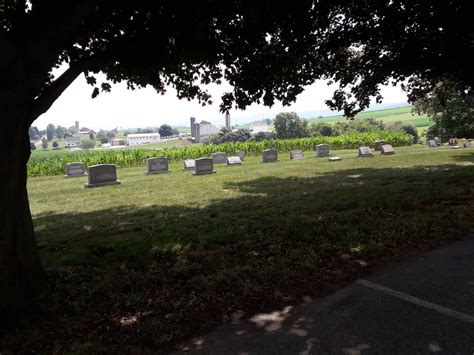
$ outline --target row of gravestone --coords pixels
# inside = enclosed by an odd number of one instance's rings
[[[88,182],[84,187],[93,187],[114,184],[120,184],[116,174],[116,165],[112,164],[104,164],[94,165],[89,167],[89,174],[86,173],[84,163],[66,163],[66,178],[75,177],[88,176]],[[220,164],[225,163],[229,166],[241,165],[244,158],[244,152],[238,150],[235,156],[227,157],[225,153],[221,152],[213,153],[211,158],[201,158],[193,160],[192,159],[183,161],[184,166],[183,170],[194,170],[193,175],[202,175],[215,173],[214,164]],[[168,161],[166,157],[147,158],[147,170],[144,174],[160,174],[169,172]],[[316,148],[315,156],[320,157],[329,157],[329,161],[337,161],[342,159],[339,157],[330,157],[330,149],[328,144],[319,144]],[[278,162],[278,153],[276,149],[267,149],[262,152],[262,163]],[[385,142],[381,141],[377,141],[375,147],[381,154],[388,155],[395,153],[391,145],[384,144]],[[372,150],[368,147],[359,147],[357,156],[362,157],[373,156]],[[303,159],[304,155],[302,150],[294,150],[290,152],[290,159],[296,160]]]
[[[438,138],[434,138],[436,139],[428,140],[427,142],[427,146],[430,148],[434,148],[440,146],[442,146],[441,140]],[[466,148],[470,148],[472,147],[472,143],[471,140],[465,140],[462,146],[455,144],[456,145],[451,145],[451,148],[456,149],[462,148],[462,147]]]

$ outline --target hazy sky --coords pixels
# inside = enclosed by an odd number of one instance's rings
[[[175,90],[170,87],[165,95],[158,95],[151,86],[141,90],[129,91],[124,83],[113,85],[111,93],[101,93],[96,99],[91,99],[92,87],[87,84],[82,74],[73,83],[61,96],[46,113],[39,117],[33,124],[43,129],[50,123],[67,127],[73,126],[75,121],[79,121],[81,127],[87,127],[94,130],[103,129],[158,126],[166,123],[175,126],[187,126],[189,122],[189,117],[194,116],[198,121],[207,120],[219,125],[224,125],[224,115],[220,114],[219,109],[220,97],[225,91],[229,91],[229,85],[208,85],[209,91],[213,97],[214,105],[202,107],[197,101],[177,100]],[[326,85],[324,81],[319,81],[306,89],[298,98],[295,104],[289,107],[283,107],[280,103],[270,108],[260,105],[252,105],[244,111],[234,110],[230,112],[232,124],[248,122],[258,118],[273,117],[278,113],[284,111],[293,111],[297,112],[327,110],[324,100],[331,98],[333,90]],[[406,102],[406,95],[397,87],[384,87],[382,91],[384,98],[384,103],[393,103]]]

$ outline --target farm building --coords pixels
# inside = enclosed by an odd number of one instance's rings
[[[145,133],[141,134],[129,134],[127,137],[128,145],[130,146],[144,144],[156,143],[160,141],[160,134],[158,133]]]

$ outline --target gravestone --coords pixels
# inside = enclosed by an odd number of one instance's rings
[[[437,137],[435,137],[434,140],[437,146],[441,146],[442,144],[441,138]]]
[[[386,144],[384,140],[378,140],[374,142],[374,150],[377,151],[381,151],[381,147]]]
[[[459,149],[463,148],[459,145],[455,145],[451,146],[451,149]]]
[[[76,177],[87,176],[87,175],[84,164],[81,162],[76,162],[74,163],[70,163],[66,164],[66,175],[63,177],[67,178]]]
[[[331,162],[337,161],[341,161],[343,159],[340,157],[335,156],[337,157],[330,157],[327,159]]]
[[[183,160],[183,166],[184,164],[183,171],[187,171],[194,170],[195,168],[195,160],[193,159],[189,159],[187,160]]]
[[[227,166],[243,165],[242,164],[242,162],[239,156],[229,156],[231,157],[227,157]]]
[[[244,160],[245,155],[244,151],[240,150],[237,150],[236,153],[236,155],[240,157],[241,162],[245,161]]]
[[[359,147],[358,150],[358,157],[373,157],[373,155],[372,150],[368,147]]]
[[[292,150],[294,151],[290,151],[290,159],[295,160],[300,160],[304,158],[304,154],[302,150]]]
[[[192,175],[201,175],[212,174],[216,172],[213,168],[213,159],[211,158],[200,158],[195,160],[195,170]]]
[[[463,143],[463,147],[466,148],[470,148],[472,147],[472,143],[470,141],[466,141]]]
[[[267,149],[262,152],[262,163],[277,162],[278,160],[278,153],[276,149]]]
[[[390,144],[385,144],[380,147],[380,151],[382,155],[391,155],[395,154],[395,152],[393,148]]]
[[[96,187],[106,185],[111,185],[120,184],[120,180],[117,180],[116,169],[116,164],[101,164],[97,165],[89,166],[88,181],[84,186],[89,188],[90,187]]]
[[[325,157],[330,155],[330,148],[328,144],[318,144],[316,147],[316,149],[315,156],[320,157]]]
[[[221,152],[215,152],[217,153],[212,153],[212,159],[214,164],[222,164],[226,163],[226,158],[227,158],[225,153]]]
[[[433,148],[438,146],[435,140],[428,140],[427,144],[429,148]]]
[[[165,157],[158,157],[154,158],[151,158],[147,159],[147,171],[145,171],[145,174],[149,175],[150,174],[158,174],[167,173],[171,171],[168,169],[168,159]]]

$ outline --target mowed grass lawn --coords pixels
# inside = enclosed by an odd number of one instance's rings
[[[243,166],[231,167],[216,165],[217,174],[197,177],[181,170],[181,164],[171,164],[171,174],[145,176],[143,168],[118,169],[118,176],[123,184],[84,190],[85,178],[65,179],[61,176],[29,178],[28,188],[38,245],[49,276],[49,288],[41,302],[42,322],[3,339],[3,346],[18,351],[50,351],[88,353],[93,351],[120,352],[158,351],[166,349],[175,342],[233,318],[299,301],[306,295],[321,296],[375,267],[414,252],[427,249],[471,234],[474,229],[474,150],[414,146],[397,148],[397,155],[356,158],[356,150],[335,151],[344,161],[331,163],[306,151],[304,160],[292,161],[283,153],[277,163],[262,164],[259,157],[247,157]]]

